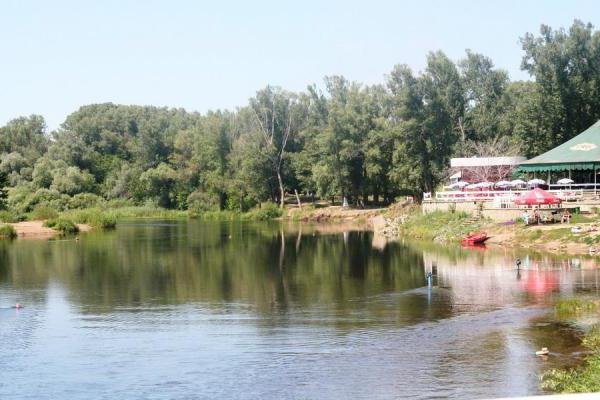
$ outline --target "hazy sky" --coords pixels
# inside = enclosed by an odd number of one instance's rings
[[[527,32],[538,32],[541,23],[555,27],[569,27],[575,18],[594,23],[599,18],[600,10],[595,1],[381,1],[327,0],[277,1],[138,1],[116,0],[91,1],[5,0],[0,3],[0,125],[17,116],[35,113],[44,115],[50,128],[57,128],[68,114],[85,104],[103,102],[179,107],[199,111],[240,106],[258,89],[270,83],[292,90],[301,90],[311,83],[321,84],[325,75],[341,74],[352,80],[368,83],[380,82],[395,64],[406,63],[418,71],[423,68],[427,51],[441,49],[453,59],[461,58],[467,48],[490,56],[497,66],[508,70],[512,79],[528,78],[519,68],[522,53],[518,38]]]

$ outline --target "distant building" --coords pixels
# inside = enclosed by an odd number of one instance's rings
[[[450,179],[450,183],[454,183],[458,181],[465,181],[470,183],[474,183],[486,181],[494,182],[502,180],[509,180],[517,167],[527,159],[524,157],[517,156],[513,157],[481,157],[459,158],[452,158],[450,161],[451,174]]]

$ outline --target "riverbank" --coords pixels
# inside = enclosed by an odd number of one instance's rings
[[[584,334],[581,343],[586,354],[581,364],[576,367],[567,369],[552,369],[543,374],[541,387],[545,390],[557,393],[587,393],[600,391],[600,322],[599,301],[594,299],[577,299],[560,300],[555,307],[556,317],[582,330]]]
[[[97,207],[60,211],[47,207],[38,208],[29,213],[22,215],[18,215],[9,211],[0,211],[0,221],[14,229],[17,238],[48,238],[62,232],[54,227],[54,221],[64,222],[68,225],[78,227],[80,232],[86,232],[95,229],[110,229],[115,227],[118,221],[128,219],[194,219],[210,221],[255,221],[282,220],[312,223],[330,223],[331,227],[341,231],[346,229],[350,226],[354,227],[358,226],[362,229],[371,229],[371,219],[387,210],[383,208],[371,209],[358,209],[344,208],[337,206],[323,206],[315,207],[311,205],[305,206],[301,209],[290,207],[283,210],[271,203],[267,203],[243,213],[234,211],[223,211],[196,213],[185,210],[171,210],[157,207],[139,206],[133,206],[109,208]]]
[[[28,239],[39,238],[48,238],[61,234],[59,230],[45,226],[44,225],[44,221],[40,220],[36,220],[32,221],[26,221],[15,223],[6,224],[12,226],[18,238]],[[76,224],[76,225],[80,232],[86,232],[91,230],[93,228],[88,224]]]
[[[24,238],[29,239],[38,238],[43,239],[66,233],[88,232],[93,229],[113,229],[119,220],[144,218],[163,219],[188,218],[188,211],[170,210],[157,207],[137,206],[128,206],[126,207],[104,208],[97,207],[59,211],[49,207],[41,207],[22,215],[6,210],[0,212],[0,220],[8,233],[0,237],[5,238]]]
[[[401,236],[443,244],[458,243],[470,232],[485,231],[489,237],[486,244],[492,246],[527,248],[555,253],[600,255],[600,216],[594,213],[574,215],[570,224],[525,225],[520,221],[508,221],[501,223],[463,212],[451,212],[437,211],[424,214],[419,206],[414,205],[407,207],[390,209],[383,214],[383,222],[375,223],[375,230],[386,237],[396,237]]]
[[[190,218],[203,220],[240,221],[284,220],[305,223],[314,223],[347,226],[358,226],[362,229],[372,229],[377,233],[388,238],[407,237],[441,244],[458,243],[470,232],[484,230],[489,236],[488,245],[493,246],[526,248],[562,254],[581,254],[600,255],[600,216],[596,214],[575,215],[571,224],[536,225],[526,226],[519,222],[511,221],[499,223],[463,212],[447,212],[439,211],[423,214],[420,206],[412,204],[396,204],[386,208],[376,208],[356,209],[322,204],[312,205],[303,205],[302,209],[295,207],[288,207],[282,210],[272,203],[263,205],[244,213],[228,211],[210,212],[197,214],[181,210],[169,210],[157,207],[133,206],[114,208],[94,208],[78,209],[59,212],[49,209],[38,209],[22,217],[27,220],[13,220],[17,218],[6,213],[2,221],[14,227],[18,238],[50,237],[56,235],[58,231],[49,226],[44,226],[44,221],[58,219],[77,225],[80,231],[85,232],[94,229],[112,229],[122,219],[155,218],[165,219]],[[575,233],[570,230],[575,226],[579,227],[581,232]]]

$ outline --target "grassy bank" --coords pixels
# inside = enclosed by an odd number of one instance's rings
[[[17,237],[17,233],[15,229],[11,225],[5,224],[0,224],[0,239],[13,239]]]
[[[430,240],[439,243],[459,242],[466,235],[472,232],[479,230],[487,224],[487,221],[474,218],[468,214],[463,212],[447,212],[437,211],[427,214],[422,213],[420,207],[415,207],[410,210],[403,219],[403,223],[399,224],[399,231],[401,235],[421,240]]]
[[[541,386],[545,390],[557,393],[577,393],[596,392],[600,391],[600,323],[596,322],[596,324],[588,328],[582,341],[582,345],[589,351],[589,355],[586,356],[583,363],[577,367],[568,369],[554,369],[547,372],[542,376],[542,382]],[[573,299],[558,302],[556,306],[557,317],[561,319],[567,319],[575,321],[582,319],[600,321],[600,315],[598,312],[598,303],[595,301]]]
[[[242,221],[246,220],[251,221],[260,221],[271,220],[279,218],[283,216],[283,210],[273,203],[266,203],[258,207],[252,209],[247,212],[229,211],[230,210],[222,211],[188,212],[189,217],[209,221]]]
[[[243,213],[231,211],[220,211],[197,213],[185,210],[174,210],[157,207],[147,206],[101,207],[94,207],[61,211],[48,207],[39,207],[28,213],[20,214],[6,210],[0,212],[0,221],[6,223],[40,220],[47,221],[46,226],[50,227],[58,222],[69,221],[76,224],[86,224],[96,228],[113,228],[119,220],[144,218],[153,219],[167,219],[194,218],[204,220],[230,221],[235,220],[270,220],[282,217],[282,212],[275,204],[263,204],[262,207],[255,208]]]

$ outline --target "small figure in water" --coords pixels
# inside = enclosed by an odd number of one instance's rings
[[[517,258],[516,261],[516,265],[518,270],[519,270],[521,265],[521,261],[520,258]]]
[[[431,287],[432,285],[432,272],[428,272],[426,276],[427,281],[428,285],[428,287]]]
[[[22,307],[23,306],[19,303],[16,303],[14,307],[16,309],[21,309]]]

